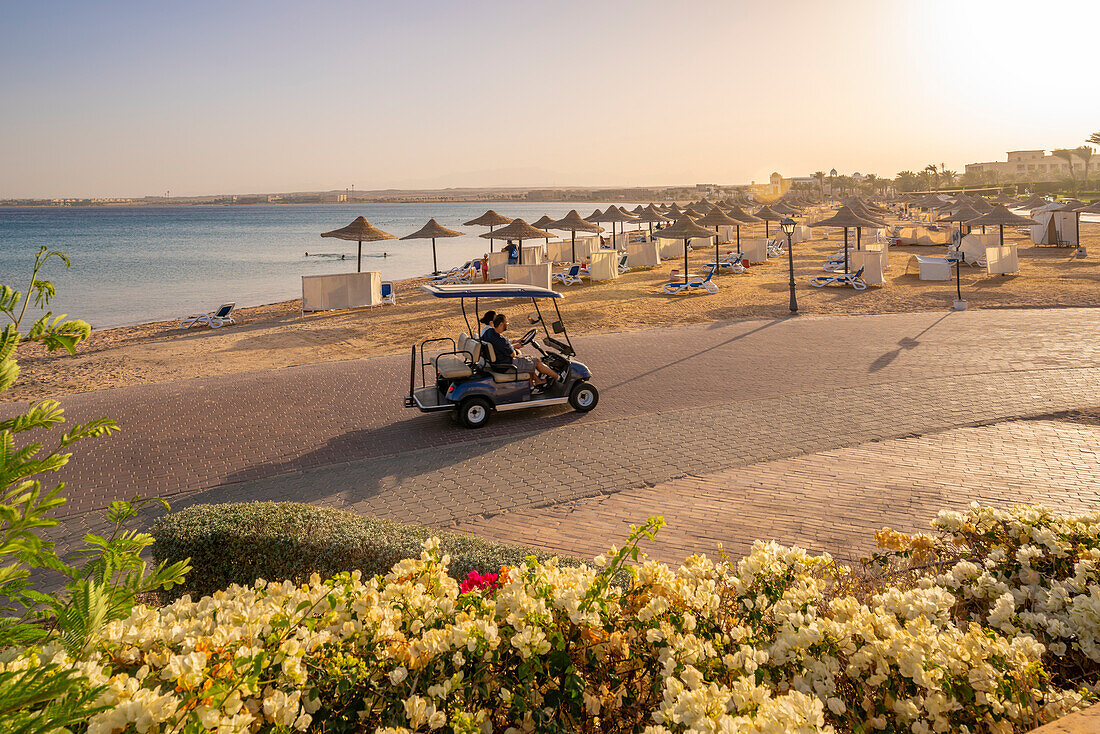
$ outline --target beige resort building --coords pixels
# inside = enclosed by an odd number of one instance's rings
[[[967,174],[978,173],[992,173],[1001,179],[1054,180],[1065,177],[1069,177],[1071,173],[1068,162],[1064,159],[1045,154],[1045,149],[1012,151],[1007,153],[1007,162],[987,162],[967,164],[964,169]],[[1085,161],[1075,154],[1072,156],[1074,173],[1085,171]]]

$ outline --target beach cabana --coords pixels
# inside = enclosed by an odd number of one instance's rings
[[[508,224],[514,220],[503,216],[492,210],[487,210],[484,214],[474,219],[464,223],[463,226],[489,226],[489,233],[493,233],[494,227]],[[490,241],[490,252],[493,251],[492,238],[488,238]]]
[[[376,228],[363,216],[359,216],[350,224],[342,228],[323,233],[320,237],[341,239],[348,241],[357,241],[358,245],[357,266],[357,272],[361,272],[362,243],[367,242],[391,239],[397,239],[395,235],[390,234]]]
[[[577,211],[573,209],[564,217],[546,226],[546,228],[571,232],[572,262],[576,264],[577,260],[575,249],[576,232],[580,231],[585,232],[598,233],[604,231],[604,228],[581,217]]]
[[[691,238],[700,237],[708,238],[714,236],[712,232],[704,227],[697,224],[694,220],[687,216],[683,216],[669,227],[656,231],[656,237],[663,239],[682,239],[684,248],[684,282],[688,283],[689,279],[688,264],[688,249]]]
[[[425,239],[430,239],[432,244],[433,262],[433,275],[438,275],[439,271],[437,263],[436,250],[436,238],[450,238],[463,236],[462,232],[445,228],[432,217],[426,225],[419,230],[409,235],[399,238],[402,240]]]
[[[541,229],[535,228],[522,219],[518,217],[499,229],[479,235],[485,239],[514,240],[519,241],[519,264],[523,265],[523,249],[522,244],[524,240],[537,239],[548,239],[553,235]]]
[[[844,231],[844,257],[845,273],[849,272],[848,248],[849,244],[849,229],[854,227],[858,230],[864,227],[872,227],[877,228],[881,226],[879,222],[868,220],[859,216],[847,206],[841,206],[833,216],[810,224],[811,227],[842,227]]]

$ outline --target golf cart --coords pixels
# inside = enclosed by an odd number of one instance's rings
[[[461,307],[468,331],[457,338],[433,338],[412,346],[409,393],[404,402],[406,407],[414,407],[423,412],[452,411],[463,426],[477,429],[487,424],[493,412],[569,404],[577,411],[586,412],[597,406],[599,392],[589,381],[592,373],[584,364],[572,361],[575,353],[556,302],[563,297],[561,293],[536,286],[513,284],[428,285],[422,288],[436,298],[461,298]],[[483,298],[507,298],[530,299],[535,309],[527,318],[533,327],[522,336],[520,348],[529,346],[538,352],[543,362],[553,370],[564,375],[564,379],[535,389],[531,387],[531,374],[518,372],[514,365],[495,366],[492,346],[477,339],[479,302]],[[554,305],[556,320],[547,326],[538,302],[548,298]],[[474,299],[475,323],[470,325],[466,299]],[[541,346],[536,340],[540,324],[544,335]],[[420,384],[417,388],[417,368],[420,372]],[[435,379],[429,383],[426,378],[433,373]]]

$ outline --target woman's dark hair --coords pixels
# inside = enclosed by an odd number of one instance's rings
[[[484,325],[490,325],[493,321],[493,320],[496,315],[496,311],[490,310],[484,313],[479,322]]]
[[[505,321],[505,314],[500,313],[495,315],[493,319],[493,325],[494,327],[498,326]]]

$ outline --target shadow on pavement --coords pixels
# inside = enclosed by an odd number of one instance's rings
[[[874,360],[868,368],[868,372],[874,373],[883,369],[891,364],[900,355],[903,350],[915,349],[920,343],[919,338],[927,333],[946,319],[953,313],[949,311],[913,337],[904,337],[898,342],[899,347],[883,354]]]
[[[787,318],[775,319],[753,329],[682,357],[676,360],[631,377],[626,380],[607,386],[608,390],[648,377],[675,366],[682,364],[702,355],[770,328],[778,324],[790,320]]]

